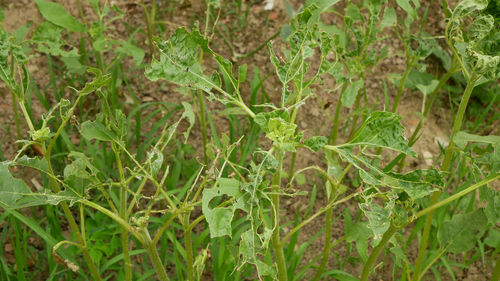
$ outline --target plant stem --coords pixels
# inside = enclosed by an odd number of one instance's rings
[[[87,248],[86,243],[85,237],[83,237],[67,203],[68,202],[62,201],[60,204],[62,208],[66,218],[70,226],[78,241],[82,246],[82,253],[85,261],[92,276],[94,280],[98,281],[102,280],[100,276],[96,266],[93,261]],[[54,175],[53,169],[51,163],[51,152],[52,148],[67,122],[72,114],[82,95],[80,93],[71,109],[69,110],[62,123],[59,127],[55,135],[53,136],[48,148],[44,151],[44,156],[46,160],[49,174]],[[58,183],[55,179],[55,176],[50,176],[49,179],[51,186],[52,190],[56,193],[62,191]],[[29,117],[27,114],[24,114],[30,128],[33,126]],[[24,103],[20,102],[20,106]]]
[[[189,222],[190,212],[188,212],[188,213],[184,215],[183,220],[184,234],[185,244],[186,258],[186,262],[188,281],[194,281],[194,268],[193,247],[192,242],[191,231]]]
[[[287,281],[287,275],[286,264],[284,255],[282,242],[280,241],[280,237],[279,230],[280,232],[279,215],[279,197],[281,182],[281,171],[283,167],[283,162],[284,154],[280,149],[276,149],[276,153],[279,163],[277,170],[273,177],[272,186],[273,194],[270,196],[272,197],[273,209],[272,216],[273,222],[272,245],[274,249],[276,256],[278,271],[278,281]]]
[[[127,189],[122,162],[120,156],[118,149],[113,143],[112,146],[116,159],[120,177],[120,216],[124,221],[128,221],[127,212]],[[128,242],[129,236],[128,230],[122,226],[121,229],[121,239],[123,251],[124,258],[125,278],[126,281],[132,281],[132,265],[130,256],[129,251],[129,246]]]
[[[295,150],[292,154],[289,171],[288,178],[290,183],[294,173],[296,157],[296,152]],[[297,93],[296,103],[298,104],[300,101],[302,97],[303,89],[303,81],[304,77],[302,73],[300,83],[297,90],[298,94]],[[295,106],[292,112],[291,118],[290,122],[295,125],[298,112],[298,106]],[[303,62],[302,62],[300,67],[304,67]]]
[[[385,245],[396,232],[399,229],[396,227],[391,223],[390,227],[389,228],[384,234],[381,241],[379,243],[372,251],[365,264],[363,268],[362,274],[360,278],[360,281],[367,281],[373,267],[380,253],[385,247]]]
[[[333,210],[333,205],[331,205],[335,198],[332,190],[328,199],[328,204],[330,207],[326,210],[325,235],[325,243],[320,264],[312,281],[318,281],[321,277],[324,271],[329,258],[330,251],[331,247],[331,242],[330,244],[332,233],[331,234]],[[334,121],[330,143],[334,146],[337,142],[339,123],[340,107],[341,101],[341,97],[340,95],[336,109]],[[326,182],[326,186],[335,189],[334,186]],[[339,160],[336,156],[334,161]],[[345,90],[343,87],[342,94]],[[359,102],[357,104],[359,107]]]
[[[160,258],[156,247],[152,242],[151,238],[145,226],[141,229],[142,239],[144,240],[142,241],[143,245],[147,252],[155,269],[159,279],[162,281],[169,281],[169,279],[164,266]]]
[[[16,98],[14,92],[12,92],[12,107],[14,115],[16,131],[16,135],[18,140],[21,140],[20,124],[19,119],[19,115],[18,115]]]
[[[351,128],[349,136],[349,138],[350,140],[356,131],[357,127],[357,122],[359,118],[359,115],[357,114],[356,113],[353,117]],[[356,112],[359,108],[360,107],[361,93],[358,92],[357,96],[356,97],[355,104],[353,112]]]
[[[326,228],[325,233],[325,245],[322,254],[322,256],[320,264],[313,279],[313,281],[319,281],[324,271],[329,258],[329,256],[332,244],[331,245],[332,227],[333,206],[332,206],[327,209],[325,219],[326,219],[325,228]],[[333,195],[332,193],[330,197],[330,204],[333,199]]]
[[[451,167],[451,162],[453,154],[454,146],[453,138],[460,129],[462,124],[465,113],[471,94],[477,80],[480,76],[472,73],[469,80],[461,100],[457,114],[456,114],[449,145],[446,149],[444,159],[440,170],[444,172],[449,172]],[[411,281],[415,281],[419,278],[421,269],[426,255],[428,241],[432,225],[432,221],[435,210],[431,210],[426,218],[418,255],[415,265],[415,267]],[[431,198],[431,206],[435,205],[442,191],[435,191]]]
[[[341,90],[341,92],[338,99],[335,111],[334,119],[332,128],[329,139],[329,144],[333,144],[333,140],[336,140],[338,135],[338,129],[339,125],[340,113],[342,105],[341,100],[342,96],[347,88],[348,84],[346,81],[343,86]]]

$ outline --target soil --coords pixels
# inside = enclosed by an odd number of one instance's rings
[[[253,50],[278,31],[289,19],[284,7],[277,5],[270,10],[264,10],[267,1],[258,1],[249,7],[248,24],[240,33],[234,33],[230,43],[234,46],[235,52],[242,54]],[[418,158],[408,159],[407,164],[412,166],[425,168],[429,166],[429,160],[436,160],[440,153],[439,142],[446,142],[450,130],[451,114],[446,97],[442,96],[427,119],[422,135],[413,148],[419,154]],[[299,129],[305,130],[306,136],[321,135],[329,135],[330,121],[325,116],[332,116],[338,99],[338,91],[329,92],[336,85],[333,81],[325,79],[324,84],[318,88],[316,93],[299,112]],[[402,73],[406,66],[401,44],[392,33],[388,33],[389,38],[383,43],[388,43],[390,56],[375,68],[365,83],[369,103],[378,109],[383,109],[383,96],[384,88],[382,80],[389,73]],[[0,84],[0,150],[3,154],[1,160],[10,159],[15,156],[17,150],[14,115],[12,109],[11,96],[4,84]],[[177,103],[191,99],[178,93],[170,85],[164,86],[148,81],[140,71],[136,70],[130,74],[130,85],[141,101],[165,101]],[[30,0],[5,0],[1,2],[6,15],[2,25],[9,32],[31,21],[35,26],[43,20],[34,2]],[[178,25],[191,26],[196,20],[203,22],[203,14],[195,3],[183,0],[173,12],[168,13],[165,33],[170,34]],[[422,98],[421,93],[405,90],[398,112],[402,117],[407,136],[411,135],[419,120],[417,113],[421,110]],[[140,26],[145,28],[141,7],[133,1],[111,1],[127,12],[123,24],[118,21],[113,26],[112,36],[123,38],[128,26]],[[28,67],[40,88],[52,94],[51,89],[47,87],[49,79],[47,60],[44,55],[35,54]],[[262,78],[274,73],[274,68],[270,63],[267,48],[264,48],[251,57],[237,61],[237,65],[245,63],[249,65],[249,77],[253,77],[253,65],[258,66]],[[432,35],[442,35],[444,29],[439,1],[424,0],[422,6],[430,5],[428,19],[425,29]],[[491,268],[478,262],[463,270],[456,268],[457,280],[488,280]],[[349,211],[352,216],[356,216],[358,209],[356,201],[352,200],[335,208],[334,217],[341,217],[333,224],[333,241],[344,236],[344,222],[340,215],[345,211]],[[309,205],[308,195],[284,199],[281,207],[285,210],[283,222],[293,221],[297,209],[304,211]],[[356,257],[355,250],[346,248],[346,243],[341,243],[331,250],[338,259],[332,255],[327,268],[339,268],[338,260],[343,260],[348,255]],[[299,241],[306,241],[322,230],[326,219],[323,214],[300,232]],[[326,204],[326,197],[314,173],[306,173],[307,184],[300,187],[309,192],[316,180],[319,190],[314,210],[318,209]],[[323,166],[323,155],[310,153],[303,157],[297,158],[296,167],[298,169],[313,165]],[[280,84],[276,77],[272,76],[262,84],[272,101],[278,101],[280,96]],[[372,280],[392,280],[391,267],[392,262],[387,255],[383,260],[385,265],[378,269]],[[303,261],[309,262],[323,249],[324,235],[320,235],[306,252]],[[211,45],[214,50],[226,57],[231,57],[231,53],[222,38],[216,34]],[[58,0],[73,16],[78,17],[77,0]],[[345,264],[345,271],[358,277],[363,265],[358,262]],[[197,123],[189,140],[195,147],[201,147],[201,134]],[[4,259],[15,265],[12,246],[7,244],[3,247],[5,252]],[[34,98],[33,107],[34,118],[38,119],[45,110]],[[218,131],[226,131],[228,124],[225,118],[219,116],[215,123]],[[237,19],[235,15],[222,15],[219,21],[229,26]],[[142,48],[148,52],[148,44],[143,31],[138,34]],[[84,14],[89,21],[95,16],[90,6],[84,6]],[[216,113],[224,107],[214,102],[208,104],[209,110]],[[394,86],[389,84],[389,95],[393,99],[396,91]],[[131,99],[124,89],[122,97],[126,103],[130,103]],[[296,11],[303,4],[298,1],[291,1]],[[250,6],[250,1],[242,1],[242,11]],[[442,280],[451,280],[448,274],[443,269]],[[281,44],[279,37],[274,40],[277,50]],[[417,248],[413,245],[410,254],[415,255]],[[345,108],[342,113],[346,116],[351,112]],[[26,175],[26,181],[31,181],[34,177]],[[414,260],[415,256],[409,256],[410,263]],[[434,280],[430,274],[425,280]],[[150,60],[151,54],[147,53],[146,60]],[[248,90],[243,92],[246,98],[249,94]],[[22,132],[26,132],[26,128],[22,127]],[[67,90],[66,95],[72,94]],[[306,280],[313,276],[309,275]]]

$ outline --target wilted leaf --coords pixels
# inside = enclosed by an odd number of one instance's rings
[[[406,139],[403,135],[404,128],[400,123],[401,116],[390,112],[374,111],[370,115],[355,134],[350,142],[342,146],[368,146],[385,148],[407,154],[408,155],[416,157],[416,153],[409,147]]]

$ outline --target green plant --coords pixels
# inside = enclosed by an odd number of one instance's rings
[[[129,64],[140,70],[145,52],[131,42],[140,29],[131,28],[128,41],[116,39],[106,33],[115,21],[121,21],[126,13],[116,6],[89,1],[98,20],[87,23],[79,0],[80,22],[55,2],[35,1],[45,21],[35,27],[32,38],[24,41],[27,32],[19,31],[16,37],[0,30],[0,76],[13,96],[16,128],[20,149],[12,159],[0,162],[0,223],[5,223],[0,239],[13,245],[17,268],[15,274],[0,258],[0,278],[28,280],[29,234],[36,233],[46,245],[51,281],[59,278],[103,280],[109,276],[122,280],[145,280],[154,276],[160,280],[201,280],[208,270],[215,280],[366,280],[377,271],[379,254],[390,252],[393,279],[418,281],[430,272],[438,276],[445,270],[454,276],[453,265],[465,267],[477,261],[495,260],[492,279],[500,276],[500,242],[498,230],[500,194],[489,186],[500,178],[500,136],[478,134],[479,120],[467,131],[461,130],[473,90],[480,85],[493,90],[499,77],[498,26],[492,13],[497,7],[485,0],[463,0],[451,12],[444,0],[442,6],[448,18],[444,35],[449,51],[440,47],[424,30],[427,11],[419,18],[420,1],[347,1],[343,12],[335,8],[338,1],[306,1],[305,7],[291,14],[290,22],[272,37],[282,34],[283,44],[268,40],[244,56],[231,51],[231,60],[212,50],[222,6],[216,1],[208,1],[203,29],[179,27],[166,40],[154,36],[162,24],[160,3],[139,3],[146,21],[145,36],[152,62],[144,68],[146,79],[176,84],[178,92],[187,93],[187,101],[142,103],[126,72],[124,58],[131,57]],[[404,165],[406,157],[418,157],[413,147],[438,96],[451,78],[465,86],[453,123],[449,144],[445,147],[440,168],[412,169]],[[396,84],[393,106],[389,107],[389,92],[382,110],[370,100],[367,87],[376,66],[390,56],[383,47],[384,32],[394,32],[403,44],[406,67],[401,75],[382,77]],[[299,127],[304,105],[314,98],[321,100],[317,92],[326,82],[334,82],[337,101],[325,136]],[[423,93],[419,123],[408,141],[397,110],[405,88]],[[42,93],[28,69],[30,46],[47,57],[54,100]],[[258,53],[267,44],[274,75],[262,79],[259,68],[237,63],[238,59]],[[293,221],[286,223],[283,196],[295,201],[305,195],[310,207],[293,211]],[[17,170],[34,169],[42,182],[41,190],[33,191],[27,182],[15,177]],[[426,58],[432,55],[441,59],[445,73],[433,75],[426,72]],[[320,231],[301,241],[301,233],[321,216],[326,217]],[[30,111],[33,91],[47,111],[39,119]],[[47,219],[41,222],[17,210],[30,207],[45,212]],[[249,9],[243,12],[241,1],[236,4],[239,31],[244,30]],[[278,84],[278,98],[270,98],[263,84],[269,78]],[[308,260],[301,257],[324,234],[321,250]],[[444,253],[464,253],[479,244],[479,253],[467,255],[458,263]],[[323,162],[301,166],[295,162],[312,153]],[[70,239],[62,236],[59,208],[69,224]],[[359,279],[345,271],[348,263],[363,267]],[[333,241],[333,224],[343,220],[344,234]],[[418,254],[414,266],[408,259],[413,241],[418,242]],[[81,32],[79,47],[66,47],[73,33]],[[358,207],[354,213],[348,209],[335,215],[337,206],[349,203]],[[127,105],[121,101],[120,93],[126,87],[133,100]],[[323,22],[325,12],[339,18],[338,25]],[[347,256],[340,256],[332,249],[345,243]],[[192,144],[191,131],[200,130],[200,142]],[[493,98],[480,120],[484,120],[496,103]],[[220,115],[213,114],[215,101],[224,105]],[[227,119],[227,131],[215,125],[221,118]],[[58,75],[61,68],[70,72],[70,80]],[[152,266],[135,260],[145,255]],[[36,147],[38,155],[27,156],[29,148]],[[399,18],[395,8],[403,9],[405,18]],[[64,93],[67,85],[73,93],[69,99]],[[88,111],[84,110],[86,100],[94,104]],[[26,133],[21,126],[21,116],[28,126]],[[329,268],[334,256],[339,267]],[[409,236],[400,230],[412,226]],[[317,200],[317,194],[325,195],[323,201]],[[72,142],[68,136],[77,137],[78,143]]]

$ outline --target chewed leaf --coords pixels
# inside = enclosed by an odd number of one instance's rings
[[[62,48],[66,43],[61,37],[61,33],[64,29],[52,23],[47,21],[42,23],[36,28],[34,33],[32,37],[32,41],[38,44],[38,51],[54,56],[69,57],[79,57],[78,51],[75,47],[70,51],[66,51]]]
[[[378,244],[382,236],[389,227],[391,223],[391,206],[388,204],[383,208],[378,205],[370,203],[364,203],[360,204],[360,208],[368,219],[367,227],[372,230],[374,235],[374,239],[373,243]]]
[[[304,141],[304,145],[311,149],[312,151],[316,152],[320,150],[327,142],[327,141],[326,137],[322,136],[314,136]]]
[[[9,88],[14,89],[18,87],[12,74],[11,73],[10,68],[9,57],[11,55],[16,59],[18,63],[24,64],[27,60],[27,59],[21,47],[13,43],[14,37],[1,28],[0,29],[0,79],[4,81],[8,86]]]
[[[400,123],[401,116],[389,112],[373,111],[357,132],[349,143],[344,146],[368,146],[385,148],[400,152],[415,157],[416,153],[409,147],[406,139],[403,135],[404,128]]]
[[[212,53],[208,46],[208,39],[205,38],[196,30],[189,32],[184,28],[178,28],[168,41],[156,40],[156,44],[161,53],[159,62],[154,58],[150,66],[145,73],[147,78],[153,81],[163,79],[177,84],[183,86],[194,86],[204,91],[208,92],[217,85],[211,78],[203,73],[203,69],[199,61],[198,50],[200,47],[207,52]]]
[[[92,81],[86,83],[83,89],[77,91],[83,95],[87,95],[98,90],[99,89],[108,85],[108,84],[111,80],[111,76],[108,74],[103,74],[101,70],[96,68],[90,68],[86,71],[92,73],[96,76],[95,77]]]
[[[394,188],[401,189],[404,191],[414,200],[425,197],[438,188],[435,187],[439,187],[444,185],[443,177],[441,173],[437,170],[433,169],[427,170],[416,170],[406,174],[387,173],[391,176],[383,179],[388,186],[392,186]]]
[[[340,157],[351,164],[358,169],[360,177],[366,184],[376,186],[384,186],[404,191],[414,200],[424,197],[428,195],[444,184],[442,174],[438,171],[433,169],[425,170],[418,170],[405,174],[400,174],[389,172],[385,172],[378,167],[373,165],[370,159],[364,156],[354,154],[351,150],[344,148],[337,148],[333,150],[339,153]],[[324,146],[327,148],[334,148],[331,146]]]
[[[479,209],[471,213],[455,215],[451,220],[444,222],[438,230],[438,234],[437,237],[442,247],[446,247],[451,252],[456,253],[460,253],[471,249],[475,246],[476,242],[483,234],[488,227],[488,219],[483,210]]]
[[[488,4],[488,0],[464,0],[459,3],[453,11],[452,14],[452,19],[456,19],[459,18],[464,17],[477,10],[482,10],[486,8]]]
[[[210,231],[210,235],[212,238],[224,236],[226,235],[231,237],[232,232],[231,229],[231,223],[236,209],[240,209],[248,212],[248,208],[246,204],[243,200],[243,194],[240,190],[241,184],[238,180],[227,178],[218,178],[215,187],[203,190],[202,205],[202,210],[208,223]],[[227,196],[235,199],[235,202],[227,207],[210,207],[210,203],[215,197]]]
[[[82,199],[74,193],[68,190],[65,190],[58,193],[53,193],[47,190],[39,193],[33,193],[27,185],[22,180],[14,178],[10,173],[8,169],[8,163],[4,162],[0,164],[0,207],[5,208],[14,209],[49,204],[56,205],[63,201],[70,201],[70,205]]]
[[[23,194],[28,194],[32,192],[29,188],[22,180],[14,178],[10,173],[6,164],[7,163],[0,163],[0,202],[4,207],[6,206],[10,208],[15,208],[17,205],[17,201],[23,197]]]
[[[477,41],[482,39],[487,36],[494,26],[494,18],[490,15],[481,15],[474,19],[474,20],[470,27],[469,32],[472,39],[472,40]]]

